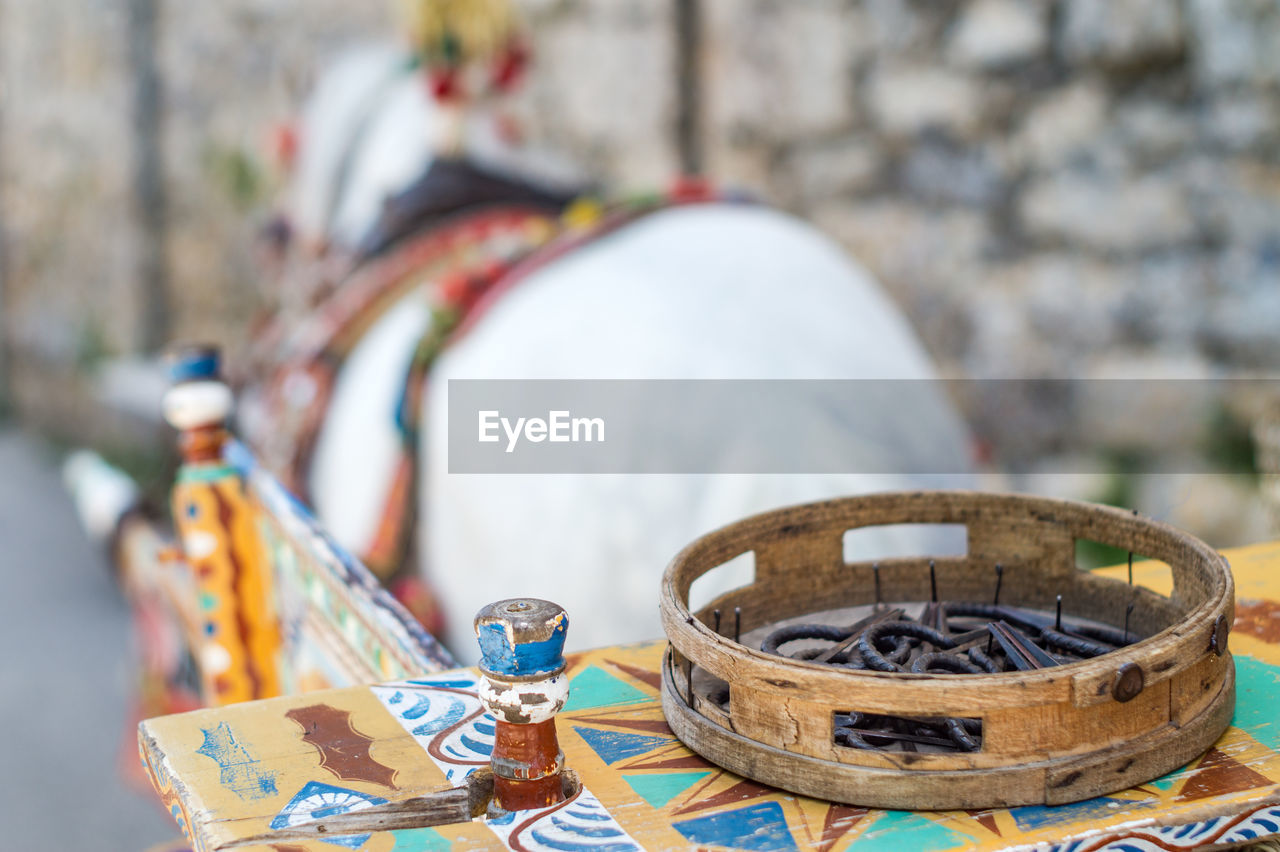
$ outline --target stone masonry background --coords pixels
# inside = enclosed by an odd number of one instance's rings
[[[615,190],[664,186],[694,152],[708,177],[742,187],[819,225],[872,271],[910,318],[946,376],[1203,378],[1273,369],[1280,361],[1280,0],[523,0],[536,63],[514,106],[532,139],[572,156]],[[393,37],[392,4],[307,0],[232,0],[215,4],[151,0],[0,0],[0,225],[3,277],[0,306],[11,396],[31,420],[64,429],[84,424],[84,376],[98,359],[148,350],[161,338],[212,338],[235,350],[262,296],[250,240],[269,212],[277,180],[265,152],[271,125],[290,116],[324,61],[352,42]],[[1072,412],[1045,425],[1030,404],[968,411],[984,440],[1014,448],[1029,428],[1053,451],[1071,453]],[[1193,452],[1219,399],[1170,399],[1152,411],[1150,439]],[[692,90],[677,71],[683,36],[700,72]],[[701,22],[691,36],[677,11],[692,6]],[[159,191],[165,204],[158,214],[138,202]],[[1237,418],[1253,417],[1251,404],[1232,401]],[[694,133],[680,123],[692,105]]]

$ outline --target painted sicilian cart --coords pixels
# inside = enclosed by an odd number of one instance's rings
[[[1280,673],[1271,622],[1279,615],[1270,569],[1280,554],[1275,545],[1234,554],[1236,578],[1224,558],[1185,533],[1116,509],[1046,499],[958,492],[891,493],[794,507],[743,520],[694,541],[668,566],[659,598],[668,641],[562,656],[569,618],[557,605],[525,598],[492,603],[475,617],[481,668],[445,670],[449,657],[226,433],[231,392],[217,378],[217,355],[199,347],[179,353],[165,407],[184,453],[172,500],[181,557],[167,564],[194,597],[187,637],[208,709],[150,720],[139,731],[142,763],[194,849],[258,848],[676,848],[687,845],[763,849],[885,844],[920,848],[1049,846],[1076,849],[1227,845],[1280,834],[1280,745],[1271,734]],[[847,530],[906,523],[957,523],[967,530],[965,555],[848,562],[842,544]],[[1085,537],[1151,557],[1128,566],[1128,579],[1077,570],[1074,544]],[[746,552],[752,554],[753,579],[691,609],[692,583]],[[383,683],[276,698],[272,694],[371,680]]]
[[[730,849],[1185,849],[1238,847],[1280,834],[1280,744],[1276,722],[1280,685],[1280,638],[1273,626],[1280,613],[1275,582],[1280,544],[1229,551],[1238,595],[1230,638],[1236,679],[1234,715],[1230,727],[1187,765],[1104,795],[1070,803],[935,811],[886,810],[801,796],[727,770],[690,749],[673,732],[672,702],[683,702],[684,686],[665,642],[620,646],[555,659],[553,647],[549,662],[524,682],[539,680],[548,669],[568,681],[568,696],[553,722],[563,758],[560,800],[543,807],[506,810],[494,796],[494,783],[522,764],[509,756],[512,706],[495,699],[494,683],[522,681],[502,667],[515,661],[530,628],[500,624],[498,634],[515,638],[487,651],[480,670],[463,669],[371,685],[153,719],[140,729],[141,755],[194,848],[419,850],[444,848],[591,849],[725,848]],[[1138,562],[1134,581],[1159,593],[1169,575],[1160,564]],[[1124,567],[1103,573],[1124,585]],[[553,759],[542,778],[560,767]]]
[[[613,646],[562,657],[568,617],[554,604],[519,598],[488,607],[476,619],[481,669],[452,669],[450,656],[225,431],[231,392],[218,380],[216,355],[199,346],[179,353],[165,407],[185,457],[172,493],[177,547],[166,551],[145,528],[121,531],[130,548],[153,547],[184,627],[197,682],[209,709],[148,720],[138,734],[143,765],[194,849],[598,848],[903,848],[1199,848],[1280,836],[1280,742],[1274,735],[1280,668],[1275,544],[1229,553],[1232,564],[1187,534],[1118,510],[1044,499],[954,492],[885,494],[796,507],[746,519],[695,541],[668,566],[660,597],[668,643]],[[961,523],[967,528],[965,555],[848,562],[841,546],[846,530],[902,523]],[[693,609],[688,595],[695,580],[745,552],[753,554],[753,580]],[[1143,559],[1109,572],[1080,572],[1073,563],[1079,537],[1131,548]]]
[[[170,699],[181,684],[206,709],[148,720],[140,729],[141,761],[194,849],[675,848],[1183,848],[1241,843],[1276,834],[1280,776],[1273,727],[1276,680],[1274,548],[1236,553],[1236,587],[1217,554],[1170,531],[1083,510],[942,494],[811,505],[780,521],[744,520],[699,541],[669,569],[658,622],[659,566],[704,530],[783,504],[845,494],[921,487],[908,477],[799,478],[763,491],[711,484],[692,496],[660,482],[628,483],[623,499],[586,483],[552,501],[539,478],[448,478],[443,390],[457,377],[931,378],[935,374],[915,336],[869,276],[811,228],[761,206],[738,203],[697,182],[613,204],[526,175],[468,89],[506,87],[524,59],[502,2],[415,5],[429,88],[396,57],[365,57],[323,103],[336,106],[339,144],[302,137],[299,186],[320,198],[281,229],[282,308],[252,354],[241,425],[249,450],[227,436],[231,399],[211,351],[190,349],[177,359],[165,413],[179,431],[183,463],[173,492],[173,545],[151,526],[126,517],[118,539],[152,667]],[[876,455],[949,468],[969,451],[964,425],[941,398],[929,417],[906,423],[892,407],[865,412]],[[966,525],[964,553],[869,562],[843,547],[843,531],[862,526],[898,545],[888,528],[914,522]],[[1128,582],[1076,572],[1071,546],[1099,521],[1114,541],[1150,557]],[[750,550],[755,577],[704,605],[689,602],[691,575]],[[580,652],[562,656],[564,614],[531,597],[508,599],[480,619],[481,668],[460,668],[433,636],[473,659],[472,614],[493,600],[527,592],[566,604]],[[1162,566],[1172,579],[1143,585],[1145,570]],[[665,631],[670,643],[618,644]]]

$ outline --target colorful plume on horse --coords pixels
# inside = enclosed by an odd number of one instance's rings
[[[428,73],[433,94],[439,101],[457,103],[478,100],[488,95],[507,91],[519,81],[527,61],[527,50],[521,35],[519,21],[510,0],[399,0],[400,15],[412,47]]]

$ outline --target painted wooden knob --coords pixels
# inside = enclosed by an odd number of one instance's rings
[[[217,348],[209,345],[191,345],[173,349],[169,356],[170,378],[173,384],[163,397],[163,411],[166,421],[180,432],[179,447],[185,464],[218,463],[227,437],[224,426],[234,407],[232,391],[220,378],[220,356]]]
[[[570,693],[563,654],[568,618],[563,608],[551,602],[529,598],[503,600],[484,607],[476,616],[474,624],[482,655],[479,694],[483,704],[495,718],[495,744],[491,761],[494,778],[494,797],[499,808],[509,811],[546,807],[565,799],[560,776],[564,759],[557,740],[554,718],[564,705]]]
[[[172,352],[169,358],[171,387],[164,395],[163,406],[165,419],[175,428],[181,431],[221,425],[231,413],[233,405],[232,393],[220,376],[220,354],[216,347],[205,345],[180,347]]]

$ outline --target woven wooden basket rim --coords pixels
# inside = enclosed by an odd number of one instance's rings
[[[671,560],[663,575],[659,610],[669,639],[684,656],[719,674],[716,656],[723,654],[747,664],[792,671],[809,685],[838,690],[881,684],[900,690],[906,686],[944,687],[954,695],[964,694],[984,707],[981,693],[994,681],[1016,679],[1030,687],[1101,674],[1111,675],[1123,660],[1161,658],[1180,650],[1190,651],[1190,635],[1198,625],[1209,629],[1213,615],[1231,607],[1235,589],[1226,559],[1200,539],[1171,525],[1113,507],[1073,500],[1004,493],[965,491],[880,492],[791,506],[754,515],[722,527],[690,543]],[[1045,524],[1069,522],[1074,537],[1096,540],[1166,562],[1174,575],[1175,592],[1194,592],[1195,573],[1205,588],[1178,622],[1138,642],[1104,656],[1034,671],[991,674],[924,674],[842,669],[770,654],[745,646],[717,633],[689,610],[688,595],[692,582],[732,558],[758,547],[762,533],[801,529],[808,534],[816,530],[836,532],[886,524],[966,524],[965,507],[1020,509],[1038,513]],[[885,519],[863,520],[863,514],[897,502],[900,508]],[[1142,532],[1138,541],[1125,541],[1107,534],[1108,530]],[[1182,669],[1194,660],[1183,659],[1157,675]],[[1183,547],[1186,559],[1170,558],[1175,549]],[[1150,553],[1150,544],[1158,544],[1164,552]],[[939,559],[939,564],[968,560],[964,556],[954,560]],[[911,688],[911,701],[920,696]],[[714,647],[716,654],[701,653]]]
[[[1172,526],[1111,507],[1061,499],[961,491],[881,493],[794,506],[746,518],[701,537],[679,552],[664,573],[659,609],[670,646],[662,674],[663,707],[668,723],[685,744],[725,768],[792,791],[864,806],[953,809],[1070,802],[1131,786],[1169,772],[1204,751],[1228,726],[1234,704],[1234,665],[1225,643],[1233,614],[1234,587],[1227,561],[1205,543]],[[908,524],[965,524],[969,541],[965,557],[936,558],[939,588],[947,572],[951,601],[990,593],[992,560],[1004,559],[1005,604],[1051,608],[1056,593],[1072,601],[1073,614],[1098,618],[1086,608],[1126,611],[1131,601],[1141,605],[1142,630],[1154,635],[1096,658],[1036,670],[989,674],[915,674],[853,670],[768,654],[735,641],[714,628],[713,612],[731,613],[740,605],[744,633],[794,617],[876,602],[867,590],[874,574],[871,562],[844,562],[844,532],[873,525]],[[982,724],[981,747],[975,751],[911,753],[845,747],[834,741],[835,714],[855,712],[917,718],[977,718]],[[1171,596],[1080,570],[1074,565],[1077,539],[1094,540],[1165,562],[1174,577]],[[688,602],[692,581],[747,551],[755,554],[755,579],[691,613]],[[917,600],[928,586],[928,556],[880,561],[886,602]],[[713,696],[727,684],[729,703]]]

